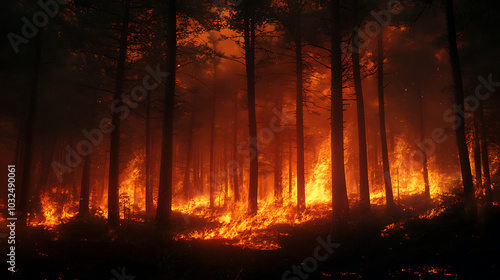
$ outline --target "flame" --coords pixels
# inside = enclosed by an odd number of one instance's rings
[[[288,235],[295,226],[327,218],[331,213],[331,161],[330,138],[325,136],[319,147],[316,159],[311,163],[306,179],[306,210],[302,213],[298,213],[296,208],[297,194],[295,188],[289,195],[285,190],[282,205],[276,202],[272,192],[265,193],[264,182],[260,188],[259,211],[254,215],[248,214],[244,186],[241,190],[242,202],[234,203],[231,187],[227,199],[220,190],[217,194],[217,207],[212,212],[209,208],[209,194],[198,195],[185,202],[181,194],[173,197],[173,211],[183,214],[185,229],[179,232],[174,238],[188,240],[216,240],[221,243],[240,247],[264,250],[273,250],[281,247],[279,241],[281,237]],[[403,136],[396,136],[390,155],[392,178],[396,200],[398,191],[401,197],[423,194],[424,190],[422,166],[410,164],[411,160],[412,148]],[[121,176],[120,191],[120,218],[143,221],[140,217],[145,213],[144,170],[144,154],[137,152],[127,164]],[[31,226],[41,225],[51,227],[66,222],[77,214],[77,203],[68,192],[58,193],[56,188],[42,195],[42,208],[43,218],[37,217],[31,221]],[[445,176],[437,171],[435,156],[430,155],[428,164],[431,198],[439,201],[447,190],[440,187],[443,182],[451,182],[454,176]],[[385,204],[385,193],[383,183],[371,185],[371,204]],[[358,199],[357,186],[351,175],[346,177],[351,204]],[[100,205],[95,202],[91,204],[97,217],[107,218],[106,200],[104,196]],[[429,219],[437,216],[444,212],[445,208],[441,203],[437,208],[419,216],[420,219]],[[388,225],[381,233],[383,237],[402,227],[402,223]],[[345,165],[349,166],[353,158],[346,154]],[[287,189],[288,174],[283,174],[284,181],[284,189]],[[175,186],[174,194],[180,193],[181,183]],[[203,224],[192,222],[193,219],[202,220]],[[244,178],[242,184],[244,185],[248,178]],[[348,141],[347,146],[354,144]],[[495,157],[494,164],[499,161]]]
[[[283,225],[289,228],[317,219],[324,219],[331,211],[331,176],[330,141],[328,138],[323,144],[306,185],[306,204],[308,208],[304,213],[297,213],[296,208],[297,194],[295,189],[290,195],[285,194],[282,205],[277,204],[272,194],[267,195],[264,200],[259,202],[259,211],[254,216],[247,214],[247,203],[233,204],[218,214],[208,212],[208,197],[204,197],[193,200],[186,207],[181,204],[174,206],[174,210],[178,211],[186,215],[193,215],[199,217],[207,218],[217,226],[207,226],[202,230],[195,230],[190,232],[178,234],[174,239],[214,239],[223,240],[222,244],[231,244],[237,246],[255,249],[270,250],[281,248],[277,241],[278,237],[287,234],[278,231],[276,226]]]
[[[71,199],[71,195],[67,192],[58,193],[57,189],[53,188],[51,192],[46,192],[41,194],[40,198],[41,202],[41,215],[36,215],[35,217],[29,216],[29,226],[42,226],[48,228],[52,228],[62,223],[68,222],[69,220],[77,214],[78,206],[75,199]]]

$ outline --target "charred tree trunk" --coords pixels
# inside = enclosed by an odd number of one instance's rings
[[[275,144],[275,149],[274,147],[275,152],[274,167],[274,199],[277,204],[283,204],[283,195],[282,172],[282,168],[281,137],[281,132],[276,132],[275,139],[274,138]],[[281,121],[278,117],[278,120],[276,126],[279,127],[281,126]],[[281,110],[281,106],[279,100],[277,106],[279,110]]]
[[[301,27],[300,17],[300,11],[297,20],[295,39],[295,49],[296,71],[296,120],[297,154],[297,208],[299,213],[304,211],[306,206],[305,199],[305,171],[304,164],[305,166],[304,151],[304,138],[303,115],[303,71]]]
[[[428,208],[431,201],[430,192],[430,188],[428,170],[428,163],[427,152],[424,151],[422,154],[423,154],[423,171],[424,187],[424,191],[426,206],[426,208]],[[425,137],[424,112],[423,95],[419,88],[418,94],[418,98],[420,115],[420,143],[424,143]]]
[[[90,192],[90,174],[91,160],[91,156],[89,155],[84,158],[83,173],[82,171],[81,189],[79,207],[79,216],[82,218],[87,218],[90,214],[89,206]]]
[[[465,119],[457,109],[455,112],[455,119],[456,137],[461,169],[462,180],[464,188],[464,203],[466,214],[468,219],[473,220],[477,219],[477,203],[475,197],[474,187],[472,177],[469,157],[467,147],[465,132]],[[455,108],[464,108],[464,91],[456,38],[455,21],[454,15],[453,0],[446,0],[446,15],[448,44],[455,94]]]
[[[249,125],[249,132],[250,165],[248,208],[250,214],[256,214],[258,207],[258,158],[257,135],[257,129],[255,95],[255,18],[252,4],[249,0],[245,0],[244,23],[244,37],[245,59],[247,82],[248,113]]]
[[[238,142],[237,144],[238,134],[237,124],[238,116],[238,95],[236,92],[235,97],[234,111],[233,142],[233,163],[234,165],[233,170],[231,170],[233,178],[233,183],[234,201],[237,202],[240,200],[239,187],[239,182],[238,177],[240,170],[238,162]]]
[[[19,213],[18,217],[21,225],[25,225],[27,221],[30,195],[30,180],[33,150],[33,141],[35,129],[36,111],[40,73],[41,58],[42,52],[43,28],[42,28],[36,40],[36,42],[31,90],[27,119],[26,120],[26,127],[24,135],[24,149],[23,154],[21,182],[19,207],[18,209]]]
[[[288,184],[288,196],[290,197],[292,192],[293,182],[292,164],[292,139],[290,139],[289,148],[289,156],[288,161],[289,165],[288,172],[289,177]]]
[[[487,127],[485,122],[484,113],[484,105],[483,101],[478,101],[480,102],[478,110],[479,120],[479,126],[481,138],[480,142],[481,142],[482,163],[484,178],[484,182],[483,187],[485,188],[486,198],[486,202],[488,207],[493,207],[493,199],[492,194],[491,181],[488,156],[489,156]]]
[[[146,98],[146,132],[145,155],[145,165],[146,173],[145,175],[146,179],[145,186],[146,184],[145,191],[145,198],[146,216],[150,217],[154,215],[153,194],[151,182],[151,123],[151,96],[152,92],[149,92]]]
[[[475,111],[473,115],[474,131],[473,139],[474,145],[473,153],[474,159],[475,175],[476,183],[476,187],[478,190],[482,190],[482,182],[481,161],[481,144],[480,137],[479,120],[478,111]]]
[[[377,37],[378,52],[377,63],[377,71],[378,91],[379,111],[380,131],[382,147],[382,156],[384,177],[387,209],[388,213],[392,214],[394,210],[394,206],[393,193],[390,170],[388,151],[385,117],[384,85],[384,72],[383,63],[384,59],[383,42],[383,28],[384,27],[380,26],[380,31]]]
[[[193,169],[194,176],[193,177],[194,190],[196,191],[196,195],[198,195],[203,191],[199,188],[201,187],[200,174],[200,161],[199,148],[199,144],[198,142],[195,146],[195,157]]]
[[[368,173],[368,163],[367,154],[366,133],[365,116],[364,105],[364,100],[362,88],[362,83],[360,69],[360,65],[359,50],[353,50],[351,57],[352,61],[354,85],[356,94],[357,116],[358,132],[359,166],[360,205],[360,209],[364,212],[370,212],[370,195]],[[353,0],[353,19],[355,27],[359,24],[358,13],[359,13],[358,0]],[[352,43],[353,49],[359,38],[358,29],[354,27],[352,37]]]
[[[344,163],[343,123],[343,108],[342,77],[343,73],[342,69],[341,50],[341,34],[340,11],[340,5],[339,0],[332,0],[332,19],[331,70],[332,76],[331,93],[331,146],[332,168],[332,197],[334,221],[334,233],[341,234],[345,228],[347,222],[348,208],[347,192],[346,187]]]
[[[201,184],[200,188],[201,190],[201,194],[203,194],[205,189],[205,165],[204,158],[201,154],[200,165],[200,178]]]
[[[216,63],[214,60],[214,80],[212,98],[212,103],[211,130],[210,153],[210,159],[209,165],[210,163],[209,180],[209,205],[211,210],[214,210],[215,206],[215,190],[216,186],[215,184],[216,180],[215,167],[215,142],[216,136],[215,138],[216,130],[215,132],[216,112],[216,67]]]
[[[82,218],[87,218],[90,214],[90,207],[89,209],[90,201],[90,180],[91,160],[91,156],[90,154],[84,157],[84,162],[81,181],[80,195],[79,204],[79,216]],[[96,113],[96,107],[98,102],[96,93],[94,94],[91,112],[88,122],[89,130],[92,125],[94,117]]]
[[[228,143],[227,139],[228,139],[227,131],[225,132],[224,143],[224,153],[223,158],[222,167],[224,171],[224,205],[227,205],[227,202],[229,194],[229,181],[227,164],[228,162]]]
[[[188,138],[187,157],[184,176],[183,185],[183,189],[184,199],[187,201],[190,197],[190,186],[191,164],[192,144],[194,125],[194,113],[192,113],[190,123],[189,133]]]
[[[158,201],[156,217],[156,222],[159,227],[163,227],[169,225],[172,209],[173,168],[173,145],[174,121],[175,99],[175,90],[177,42],[176,13],[176,0],[168,0],[167,5],[166,40],[166,57],[167,73],[165,91],[165,105],[163,119],[163,134],[161,154],[160,180],[159,185]]]
[[[112,127],[114,128],[111,133],[110,150],[109,180],[108,185],[108,223],[112,226],[119,226],[119,164],[120,142],[120,126],[121,122],[119,110],[113,110],[112,115]],[[123,91],[125,76],[125,66],[127,58],[129,29],[129,1],[127,0],[124,4],[124,13],[121,25],[121,32],[119,42],[120,46],[115,81],[115,87],[114,98],[115,102],[118,101],[117,107],[121,106],[122,102],[121,97]]]
[[[41,212],[41,196],[45,190],[46,185],[47,186],[50,169],[50,165],[52,161],[53,154],[54,148],[54,143],[48,143],[49,147],[47,150],[45,144],[42,153],[42,158],[40,164],[40,171],[38,183],[35,188],[35,191],[32,193],[31,198],[30,213],[36,215]]]

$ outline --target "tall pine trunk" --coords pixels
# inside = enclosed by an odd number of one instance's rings
[[[211,130],[210,153],[210,159],[209,165],[210,163],[209,178],[209,205],[211,210],[214,210],[215,206],[215,188],[216,188],[215,184],[216,180],[215,167],[215,143],[216,135],[215,126],[216,118],[215,120],[216,114],[216,70],[217,66],[214,60],[214,78],[212,98],[212,103]]]
[[[383,64],[384,62],[383,40],[383,28],[384,27],[380,26],[380,31],[377,37],[378,52],[377,63],[377,78],[379,109],[379,114],[380,130],[382,149],[382,161],[383,166],[386,200],[387,210],[389,214],[392,214],[394,210],[393,192],[391,178],[388,151],[385,117],[384,85],[384,69]]]
[[[238,162],[238,142],[237,144],[238,136],[237,122],[238,120],[238,95],[236,92],[235,97],[234,111],[233,142],[233,161],[234,165],[233,170],[231,170],[233,178],[233,183],[234,201],[237,202],[240,200],[239,187],[239,182],[238,177],[240,170]]]
[[[37,38],[36,41],[32,81],[30,98],[29,102],[28,115],[26,121],[26,126],[24,138],[24,146],[22,166],[21,182],[19,207],[18,209],[19,213],[18,217],[21,225],[25,225],[27,221],[30,193],[30,180],[33,150],[33,141],[35,129],[36,110],[40,73],[41,58],[42,52],[43,29],[40,29],[40,33]]]
[[[288,195],[290,198],[292,191],[293,184],[293,180],[292,161],[292,139],[290,139],[289,145],[288,162],[289,166],[288,167]]]
[[[427,153],[423,151],[423,168],[422,173],[423,171],[424,187],[424,193],[426,205],[427,209],[431,201],[430,192],[430,187],[428,171],[428,160]],[[418,97],[420,116],[420,143],[424,143],[423,142],[425,138],[425,133],[424,116],[425,116],[423,100],[423,93],[422,93],[419,88],[418,93]]]
[[[162,128],[163,130],[159,187],[157,211],[156,216],[156,222],[159,227],[163,227],[169,225],[172,209],[173,168],[173,162],[174,158],[173,151],[174,116],[175,104],[175,90],[177,42],[176,13],[176,0],[168,0],[167,4],[166,41],[166,64],[168,76],[166,77],[165,94],[165,103]]]
[[[110,148],[110,162],[109,171],[108,194],[108,223],[112,226],[119,226],[119,164],[120,142],[120,125],[121,127],[120,111],[116,110],[113,110],[112,115],[112,127],[114,127],[111,133]],[[129,29],[129,1],[127,0],[124,4],[124,14],[122,19],[119,43],[120,44],[116,70],[114,100],[119,100],[117,107],[119,107],[123,104],[121,98],[123,92],[125,76],[125,66],[127,58]]]
[[[184,177],[183,184],[183,190],[184,198],[187,202],[190,196],[190,183],[191,183],[190,179],[191,171],[191,165],[192,143],[193,138],[194,122],[194,111],[191,116],[189,132],[188,138],[186,166],[185,167]]]
[[[275,145],[274,150],[275,154],[274,163],[274,199],[277,204],[283,204],[283,195],[282,172],[282,161],[281,144],[282,146],[281,139],[281,132],[277,132],[274,139]],[[277,101],[277,106],[278,110],[281,110],[281,101]],[[278,123],[276,124],[279,128],[281,125],[281,121],[278,117]]]
[[[295,50],[296,72],[296,114],[297,160],[297,206],[298,212],[303,212],[306,206],[305,199],[305,171],[304,164],[305,166],[304,151],[304,137],[303,114],[303,70],[301,29],[300,14],[297,17],[295,40]]]
[[[366,133],[364,101],[362,87],[362,83],[360,69],[360,65],[359,50],[357,51],[353,51],[351,56],[353,68],[353,76],[356,95],[357,114],[358,134],[359,164],[359,177],[360,199],[360,209],[364,212],[370,212],[370,195],[368,173],[368,163],[367,154]],[[359,24],[358,13],[359,13],[358,0],[353,0],[353,19],[355,27]],[[357,28],[353,28],[352,35],[352,42],[353,50],[358,38],[359,37]]]
[[[334,230],[335,234],[340,234],[344,230],[346,225],[349,205],[348,203],[345,176],[344,161],[343,124],[343,94],[342,89],[343,85],[342,77],[343,73],[342,68],[341,34],[340,11],[340,0],[332,0],[332,17],[331,72],[331,147],[332,169],[332,194]]]
[[[456,138],[459,156],[461,170],[462,180],[464,188],[464,204],[466,215],[469,220],[475,220],[477,217],[477,203],[475,197],[474,187],[472,178],[471,169],[465,133],[465,122],[464,118],[458,110],[455,110]],[[448,44],[455,94],[455,108],[464,108],[464,91],[457,45],[456,36],[453,0],[446,0],[446,15]]]
[[[248,113],[249,127],[249,148],[252,152],[250,154],[250,171],[249,180],[248,209],[251,214],[256,214],[258,207],[258,159],[257,136],[257,130],[255,92],[255,18],[252,4],[249,0],[245,0],[244,23],[244,37],[245,59],[247,82]]]
[[[81,183],[81,189],[79,207],[79,215],[81,218],[85,218],[89,216],[90,214],[89,206],[90,192],[90,173],[91,161],[91,157],[92,156],[88,155],[84,158],[84,162]]]
[[[484,105],[483,101],[478,101],[480,102],[478,110],[479,122],[479,127],[481,139],[480,140],[481,144],[482,162],[484,181],[483,187],[485,188],[487,206],[492,208],[493,203],[490,172],[488,156],[489,156],[488,150],[487,131],[487,127],[485,122],[484,113]]]
[[[475,111],[473,115],[474,130],[473,139],[474,146],[473,150],[474,164],[475,171],[476,187],[478,190],[482,190],[482,180],[481,159],[481,147],[479,121],[478,111]]]
[[[152,92],[150,91],[146,98],[146,132],[145,155],[145,169],[146,174],[145,175],[146,179],[145,186],[146,184],[145,191],[145,198],[146,216],[150,217],[154,215],[153,194],[153,189],[151,183],[151,96]]]
[[[79,216],[86,219],[90,214],[90,207],[89,209],[90,201],[90,180],[91,160],[91,156],[90,154],[84,157],[84,162],[81,181],[80,197],[79,206]],[[98,102],[96,93],[95,95],[94,93],[92,108],[90,116],[88,122],[89,129],[93,124],[93,120],[96,113],[96,107]]]

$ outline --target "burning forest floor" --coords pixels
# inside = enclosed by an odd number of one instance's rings
[[[73,218],[68,222],[52,228],[41,226],[18,229],[19,240],[16,266],[21,269],[11,279],[77,279],[81,280],[126,279],[123,275],[132,275],[138,279],[355,279],[496,279],[500,273],[500,243],[497,239],[500,235],[500,207],[496,206],[489,213],[481,212],[478,221],[474,224],[466,223],[462,218],[460,207],[454,204],[439,212],[425,215],[415,210],[400,211],[397,217],[388,218],[383,214],[384,206],[372,205],[372,215],[361,219],[353,208],[348,234],[341,238],[332,238],[331,242],[340,244],[330,254],[325,247],[321,249],[321,259],[317,256],[316,248],[329,242],[331,223],[329,216],[312,219],[297,225],[278,224],[269,227],[268,242],[278,244],[274,249],[257,249],[242,245],[235,239],[179,239],[179,232],[192,232],[197,229],[201,230],[216,222],[174,211],[172,230],[157,230],[151,222],[135,220],[124,220],[118,231],[109,230],[103,218],[84,221]],[[303,264],[313,266],[294,275],[293,267]],[[311,262],[311,258],[316,258],[317,267]]]

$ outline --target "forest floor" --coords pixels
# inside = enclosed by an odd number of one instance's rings
[[[156,229],[152,223],[131,221],[122,225],[118,231],[110,231],[103,220],[79,221],[75,220],[51,230],[42,227],[18,229],[18,237],[16,266],[19,270],[8,278],[33,280],[46,279],[112,280],[173,279],[375,279],[437,279],[441,280],[466,279],[500,279],[500,207],[496,206],[489,214],[481,213],[478,221],[473,224],[464,222],[457,207],[450,207],[438,217],[421,219],[403,215],[397,218],[386,218],[382,213],[382,208],[373,207],[372,216],[350,222],[348,233],[341,239],[330,238],[336,245],[328,246],[331,221],[323,219],[309,222],[295,227],[279,239],[280,249],[263,251],[247,249],[223,244],[223,240],[172,240],[171,232]],[[182,218],[177,212],[176,218],[179,223]]]

